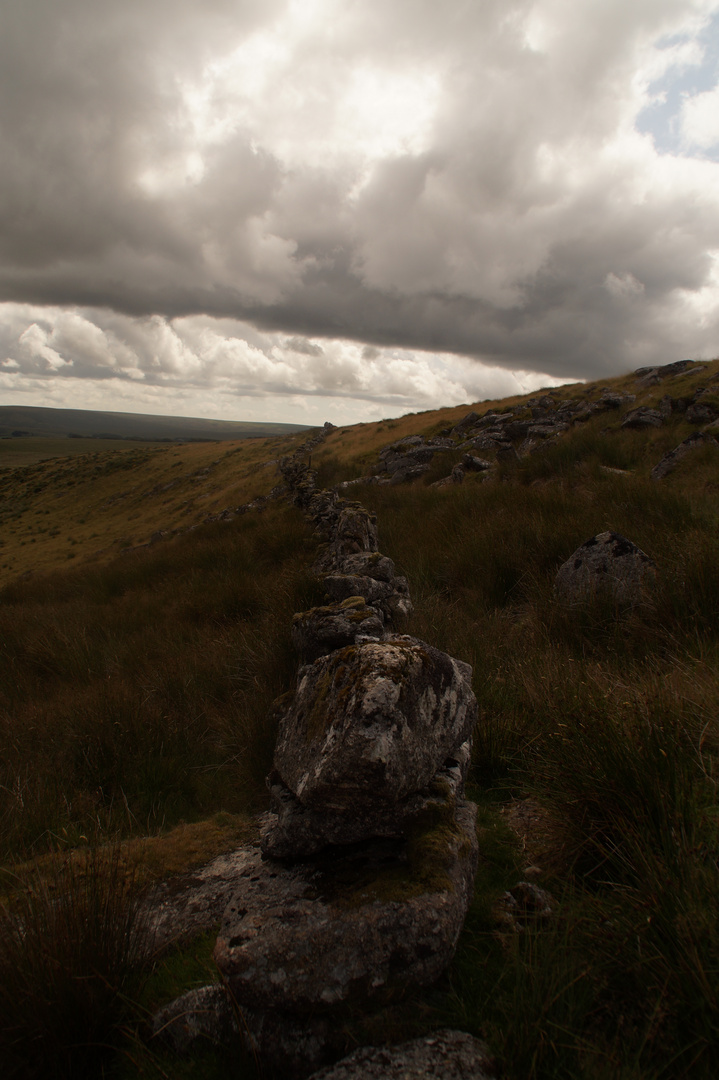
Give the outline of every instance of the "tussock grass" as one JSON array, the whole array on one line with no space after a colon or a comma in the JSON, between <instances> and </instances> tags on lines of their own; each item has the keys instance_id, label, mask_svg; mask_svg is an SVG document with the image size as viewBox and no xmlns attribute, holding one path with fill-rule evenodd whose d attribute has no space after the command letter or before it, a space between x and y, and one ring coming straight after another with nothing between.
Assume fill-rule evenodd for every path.
<instances>
[{"instance_id":1,"label":"tussock grass","mask_svg":"<svg viewBox=\"0 0 719 1080\"><path fill-rule=\"evenodd\" d=\"M56 862L53 874L36 875L14 899L11 907L0 910L0 1052L4 1076L21 1078L50 1077L94 1077L102 1074L103 1063L122 1040L121 1026L132 1014L130 994L135 994L142 971L149 965L151 944L142 917L138 892L116 849L110 856L93 849L83 860Z\"/></svg>"}]
</instances>

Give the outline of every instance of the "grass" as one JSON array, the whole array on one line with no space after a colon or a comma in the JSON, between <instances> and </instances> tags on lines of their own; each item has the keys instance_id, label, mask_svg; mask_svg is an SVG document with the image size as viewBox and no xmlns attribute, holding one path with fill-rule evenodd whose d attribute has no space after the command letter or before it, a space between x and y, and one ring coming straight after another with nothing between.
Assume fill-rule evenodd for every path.
<instances>
[{"instance_id":1,"label":"grass","mask_svg":"<svg viewBox=\"0 0 719 1080\"><path fill-rule=\"evenodd\" d=\"M0 912L0 1049L4 1076L21 1078L42 1076L79 1077L101 1075L104 1062L122 1040L121 1026L133 1012L129 996L136 991L143 968L148 967L150 944L141 914L139 894L118 856L117 848L110 856L95 849L82 860L56 862L52 874L37 875L13 899L13 905Z\"/></svg>"},{"instance_id":2,"label":"grass","mask_svg":"<svg viewBox=\"0 0 719 1080\"><path fill-rule=\"evenodd\" d=\"M274 735L266 722L270 703L292 683L296 663L290 640L291 614L317 600L317 584L306 574L304 552L306 527L297 511L277 505L262 515L219 524L100 567L26 579L7 587L0 596L0 746L0 815L3 857L16 861L60 843L72 845L99 835L130 835L151 832L219 811L242 812L256 804L271 757Z\"/></svg>"}]
</instances>

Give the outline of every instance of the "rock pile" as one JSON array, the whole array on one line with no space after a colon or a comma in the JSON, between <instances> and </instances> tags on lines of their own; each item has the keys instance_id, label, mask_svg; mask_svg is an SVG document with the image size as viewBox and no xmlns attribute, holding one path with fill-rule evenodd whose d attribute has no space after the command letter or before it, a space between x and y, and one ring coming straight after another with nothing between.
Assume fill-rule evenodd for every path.
<instances>
[{"instance_id":1,"label":"rock pile","mask_svg":"<svg viewBox=\"0 0 719 1080\"><path fill-rule=\"evenodd\" d=\"M464 799L464 784L470 762L472 733L477 713L469 666L398 630L397 623L411 611L408 585L378 548L376 520L365 508L328 491L317 491L313 471L296 455L280 464L294 501L305 510L323 544L315 567L331 602L295 616L291 634L302 660L296 691L278 701L279 730L270 778L272 809L258 851L246 852L236 891L225 911L214 954L230 997L214 990L197 999L225 1012L215 1025L219 1031L235 1030L266 1065L302 1077L332 1057L333 1010L346 1001L360 1006L391 986L432 984L451 961L472 894L478 856L475 806ZM177 1002L161 1019L182 1046L187 1030L203 1029L197 1018L182 1028L183 1002ZM230 998L241 1016L234 1028L226 1012Z\"/></svg>"}]
</instances>

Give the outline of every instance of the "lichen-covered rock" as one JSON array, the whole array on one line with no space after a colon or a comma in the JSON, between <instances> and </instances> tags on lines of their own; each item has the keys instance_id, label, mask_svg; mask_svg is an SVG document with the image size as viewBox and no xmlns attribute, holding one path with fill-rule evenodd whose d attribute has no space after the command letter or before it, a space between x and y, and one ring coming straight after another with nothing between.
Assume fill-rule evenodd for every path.
<instances>
[{"instance_id":1,"label":"lichen-covered rock","mask_svg":"<svg viewBox=\"0 0 719 1080\"><path fill-rule=\"evenodd\" d=\"M387 985L429 985L437 979L453 956L472 893L478 855L475 805L461 802L453 815L439 814L417 822L415 832L407 842L380 840L332 851L331 857L313 859L288 867L257 855L237 883L237 892L224 914L214 953L215 961L239 1005L295 1013L310 1012L351 999L365 1001Z\"/></svg>"},{"instance_id":2,"label":"lichen-covered rock","mask_svg":"<svg viewBox=\"0 0 719 1080\"><path fill-rule=\"evenodd\" d=\"M449 1029L442 1029L420 1038L391 1047L361 1047L335 1065L314 1073L310 1080L431 1080L490 1080L497 1075L487 1045L468 1033Z\"/></svg>"},{"instance_id":3,"label":"lichen-covered rock","mask_svg":"<svg viewBox=\"0 0 719 1080\"><path fill-rule=\"evenodd\" d=\"M340 814L305 808L275 773L268 778L274 814L268 816L268 824L263 835L261 845L264 855L280 859L294 859L314 854L328 845L352 844L375 837L406 837L411 831L415 820L431 806L441 809L453 804L463 796L465 782L471 759L471 742L467 741L458 750L435 774L427 788L411 795L390 807L368 805L352 814Z\"/></svg>"},{"instance_id":4,"label":"lichen-covered rock","mask_svg":"<svg viewBox=\"0 0 719 1080\"><path fill-rule=\"evenodd\" d=\"M273 765L286 785L306 807L338 813L358 813L366 806L390 806L426 786L442 763L470 737L476 717L476 702L471 687L471 668L415 638L398 635L382 642L370 642L348 647L318 660L302 669L294 701L280 722Z\"/></svg>"},{"instance_id":5,"label":"lichen-covered rock","mask_svg":"<svg viewBox=\"0 0 719 1080\"><path fill-rule=\"evenodd\" d=\"M619 603L635 604L647 599L649 591L655 580L656 573L654 561L631 541L616 533L607 531L597 535L581 545L560 568L555 578L555 591L558 597L570 603L580 602L598 596L607 596Z\"/></svg>"},{"instance_id":6,"label":"lichen-covered rock","mask_svg":"<svg viewBox=\"0 0 719 1080\"><path fill-rule=\"evenodd\" d=\"M293 645L305 661L313 660L354 643L358 636L381 636L383 632L383 620L377 609L367 606L362 595L354 595L337 604L317 607L294 615L291 631Z\"/></svg>"}]
</instances>

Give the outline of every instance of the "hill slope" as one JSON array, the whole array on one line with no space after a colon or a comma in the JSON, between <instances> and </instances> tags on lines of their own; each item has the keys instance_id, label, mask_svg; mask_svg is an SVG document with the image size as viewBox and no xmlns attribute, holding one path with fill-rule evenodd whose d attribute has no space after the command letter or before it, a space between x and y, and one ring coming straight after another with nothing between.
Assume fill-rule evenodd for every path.
<instances>
[{"instance_id":1,"label":"hill slope","mask_svg":"<svg viewBox=\"0 0 719 1080\"><path fill-rule=\"evenodd\" d=\"M0 438L9 436L64 437L137 439L146 441L206 439L219 440L236 439L287 434L306 429L306 425L265 422L226 421L200 418L23 406L0 406Z\"/></svg>"},{"instance_id":2,"label":"hill slope","mask_svg":"<svg viewBox=\"0 0 719 1080\"><path fill-rule=\"evenodd\" d=\"M714 440L719 362L643 373L504 401L456 408L334 430L311 453L321 486L361 480L342 492L378 513L381 549L409 579L415 611L407 631L471 665L479 709L471 781L480 809L480 863L475 900L448 977L431 990L409 988L363 1016L347 1012L346 1045L398 1041L448 1024L484 1037L509 1080L530 1077L713 1077L719 1044L719 840L716 787L719 771L719 446ZM277 460L304 440L295 437L98 453L7 472L3 478L5 588L0 591L0 818L6 883L46 880L53 848L81 859L89 841L124 836L123 858L138 865L145 880L191 868L256 829L251 814L267 805L263 779L270 769L277 721L272 701L293 687L298 665L290 639L291 614L322 602L322 586L307 573L319 543L297 509L279 496ZM650 602L627 608L604 601L565 606L552 589L557 569L583 541L607 529L631 538L655 561L657 578ZM212 1051L187 1065L141 1043L142 1022L124 1016L123 1036L107 1020L102 1041L121 1046L119 1075L226 1076L231 1062ZM213 976L208 938L153 963L147 987L122 990L150 1010ZM35 1015L26 919L19 956L0 969L0 983L25 1001L26 1039ZM527 880L552 894L555 917L512 906L505 894ZM662 477L655 467L680 444L689 448ZM39 956L57 947L38 917ZM425 471L402 478L408 447ZM46 983L39 977L35 1003L47 1000ZM66 1036L46 1037L50 1055ZM466 456L483 458L489 467L467 465ZM380 450L410 436L395 452Z\"/></svg>"}]
</instances>

